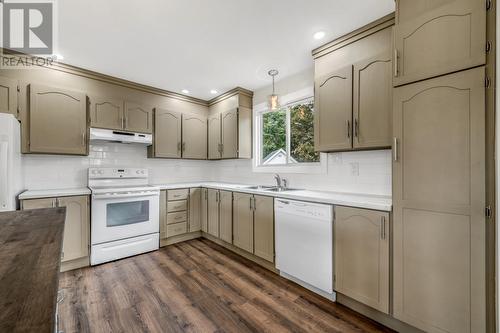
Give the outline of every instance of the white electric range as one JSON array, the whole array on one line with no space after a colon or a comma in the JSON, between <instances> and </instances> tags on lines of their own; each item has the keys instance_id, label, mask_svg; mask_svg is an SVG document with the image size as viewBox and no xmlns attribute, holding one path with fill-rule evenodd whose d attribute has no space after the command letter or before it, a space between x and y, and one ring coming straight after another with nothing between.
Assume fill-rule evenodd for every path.
<instances>
[{"instance_id":1,"label":"white electric range","mask_svg":"<svg viewBox=\"0 0 500 333\"><path fill-rule=\"evenodd\" d=\"M159 204L160 188L148 185L148 170L135 168L88 168L88 185L92 192L91 229L91 266L138 254L159 249Z\"/></svg>"}]
</instances>

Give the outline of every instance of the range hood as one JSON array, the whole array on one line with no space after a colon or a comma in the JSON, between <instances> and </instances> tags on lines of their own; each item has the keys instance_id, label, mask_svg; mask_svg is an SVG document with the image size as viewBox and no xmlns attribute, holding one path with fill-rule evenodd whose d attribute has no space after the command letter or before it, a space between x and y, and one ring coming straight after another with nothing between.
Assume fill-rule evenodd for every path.
<instances>
[{"instance_id":1,"label":"range hood","mask_svg":"<svg viewBox=\"0 0 500 333\"><path fill-rule=\"evenodd\" d=\"M102 129L94 128L90 128L90 142L101 141L113 142L128 143L132 143L150 145L152 144L152 134L136 133L126 132L114 130Z\"/></svg>"}]
</instances>

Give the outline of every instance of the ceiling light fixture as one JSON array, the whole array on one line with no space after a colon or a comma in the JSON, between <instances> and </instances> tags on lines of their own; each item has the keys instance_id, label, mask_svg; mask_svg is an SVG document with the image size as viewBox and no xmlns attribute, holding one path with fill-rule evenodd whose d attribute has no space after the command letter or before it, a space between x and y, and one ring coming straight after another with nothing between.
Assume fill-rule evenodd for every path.
<instances>
[{"instance_id":1,"label":"ceiling light fixture","mask_svg":"<svg viewBox=\"0 0 500 333\"><path fill-rule=\"evenodd\" d=\"M210 93L213 95L217 94L219 92L217 90L213 89L209 91L211 92Z\"/></svg>"},{"instance_id":2,"label":"ceiling light fixture","mask_svg":"<svg viewBox=\"0 0 500 333\"><path fill-rule=\"evenodd\" d=\"M315 33L314 32L314 36L313 34L314 39L318 40L324 38L325 36L325 32L323 31L319 31Z\"/></svg>"},{"instance_id":3,"label":"ceiling light fixture","mask_svg":"<svg viewBox=\"0 0 500 333\"><path fill-rule=\"evenodd\" d=\"M268 98L268 105L270 110L277 110L280 106L279 102L279 98L277 94L275 94L275 77L279 74L278 70L274 69L273 69L268 72L268 75L272 77L272 93Z\"/></svg>"},{"instance_id":4,"label":"ceiling light fixture","mask_svg":"<svg viewBox=\"0 0 500 333\"><path fill-rule=\"evenodd\" d=\"M181 93L182 92L184 94L189 94L189 90L185 89L182 89Z\"/></svg>"}]
</instances>

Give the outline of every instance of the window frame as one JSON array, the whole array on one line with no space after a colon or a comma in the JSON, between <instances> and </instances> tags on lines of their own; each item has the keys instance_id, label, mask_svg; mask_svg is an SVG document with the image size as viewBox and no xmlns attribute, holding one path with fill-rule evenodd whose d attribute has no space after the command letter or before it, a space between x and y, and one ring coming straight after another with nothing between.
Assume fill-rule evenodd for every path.
<instances>
[{"instance_id":1,"label":"window frame","mask_svg":"<svg viewBox=\"0 0 500 333\"><path fill-rule=\"evenodd\" d=\"M314 89L309 87L281 97L281 105L287 109L286 114L286 134L287 164L263 165L262 150L262 137L263 119L262 115L273 111L269 110L267 103L262 103L255 106L253 111L254 125L253 135L254 139L253 171L265 173L296 173L319 174L327 174L327 157L325 153L320 153L320 162L289 163L291 155L291 121L290 108L294 105L305 102L314 101Z\"/></svg>"}]
</instances>

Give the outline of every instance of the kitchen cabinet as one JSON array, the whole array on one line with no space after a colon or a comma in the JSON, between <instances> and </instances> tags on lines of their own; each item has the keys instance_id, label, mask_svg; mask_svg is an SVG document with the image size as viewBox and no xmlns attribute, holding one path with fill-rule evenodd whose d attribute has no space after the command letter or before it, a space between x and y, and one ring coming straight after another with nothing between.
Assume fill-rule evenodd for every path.
<instances>
[{"instance_id":1,"label":"kitchen cabinet","mask_svg":"<svg viewBox=\"0 0 500 333\"><path fill-rule=\"evenodd\" d=\"M167 237L166 229L167 225L167 191L165 190L161 190L160 192L159 205L159 219L160 239L166 239Z\"/></svg>"},{"instance_id":2,"label":"kitchen cabinet","mask_svg":"<svg viewBox=\"0 0 500 333\"><path fill-rule=\"evenodd\" d=\"M222 112L221 117L221 123L222 127L221 132L221 155L223 159L237 158L238 154L238 109L233 109Z\"/></svg>"},{"instance_id":3,"label":"kitchen cabinet","mask_svg":"<svg viewBox=\"0 0 500 333\"><path fill-rule=\"evenodd\" d=\"M394 317L427 332L486 332L485 287L485 118L485 67L472 69L396 88L394 94L393 199L394 275Z\"/></svg>"},{"instance_id":4,"label":"kitchen cabinet","mask_svg":"<svg viewBox=\"0 0 500 333\"><path fill-rule=\"evenodd\" d=\"M66 207L66 216L63 240L62 263L69 263L73 261L85 258L89 256L89 243L90 221L89 196L70 196L68 197L32 199L22 200L21 205L23 210L44 208L61 207Z\"/></svg>"},{"instance_id":5,"label":"kitchen cabinet","mask_svg":"<svg viewBox=\"0 0 500 333\"><path fill-rule=\"evenodd\" d=\"M208 160L216 160L221 158L221 114L217 114L212 116L209 116L208 121Z\"/></svg>"},{"instance_id":6,"label":"kitchen cabinet","mask_svg":"<svg viewBox=\"0 0 500 333\"><path fill-rule=\"evenodd\" d=\"M18 119L17 98L17 90L18 84L17 80L10 78L4 77L0 77L0 113L8 113L13 114Z\"/></svg>"},{"instance_id":7,"label":"kitchen cabinet","mask_svg":"<svg viewBox=\"0 0 500 333\"><path fill-rule=\"evenodd\" d=\"M264 259L270 262L274 262L275 249L274 248L274 200L272 197L260 196L254 195L254 254L259 257Z\"/></svg>"},{"instance_id":8,"label":"kitchen cabinet","mask_svg":"<svg viewBox=\"0 0 500 333\"><path fill-rule=\"evenodd\" d=\"M335 270L335 290L340 293L378 310L385 313L389 313L389 259L390 230L388 213L363 209L335 206L334 236Z\"/></svg>"},{"instance_id":9,"label":"kitchen cabinet","mask_svg":"<svg viewBox=\"0 0 500 333\"><path fill-rule=\"evenodd\" d=\"M232 225L233 221L232 210L232 192L228 191L224 191L220 190L220 200L219 223L219 238L224 241L228 243L233 243Z\"/></svg>"},{"instance_id":10,"label":"kitchen cabinet","mask_svg":"<svg viewBox=\"0 0 500 333\"><path fill-rule=\"evenodd\" d=\"M392 64L390 51L361 61L354 64L353 116L353 149L384 148L391 147L392 129Z\"/></svg>"},{"instance_id":11,"label":"kitchen cabinet","mask_svg":"<svg viewBox=\"0 0 500 333\"><path fill-rule=\"evenodd\" d=\"M91 127L100 128L119 130L122 130L124 125L123 101L118 99L95 96L90 97L90 111Z\"/></svg>"},{"instance_id":12,"label":"kitchen cabinet","mask_svg":"<svg viewBox=\"0 0 500 333\"><path fill-rule=\"evenodd\" d=\"M211 235L215 237L219 237L219 190L212 189L208 189L207 197L208 196L207 202L208 206L208 219L207 232Z\"/></svg>"},{"instance_id":13,"label":"kitchen cabinet","mask_svg":"<svg viewBox=\"0 0 500 333\"><path fill-rule=\"evenodd\" d=\"M350 64L349 66L336 70L315 80L315 106L314 129L315 149L318 151L348 150L352 148L352 80L353 68Z\"/></svg>"},{"instance_id":14,"label":"kitchen cabinet","mask_svg":"<svg viewBox=\"0 0 500 333\"><path fill-rule=\"evenodd\" d=\"M484 1L470 0L450 0L430 1L396 0L396 25L394 31L394 41L395 45L394 56L395 63L394 84L396 86L461 70L485 64L486 58L486 10Z\"/></svg>"},{"instance_id":15,"label":"kitchen cabinet","mask_svg":"<svg viewBox=\"0 0 500 333\"><path fill-rule=\"evenodd\" d=\"M201 196L201 211L200 215L201 223L201 230L204 232L208 232L208 189L206 188L202 188L201 191L202 191Z\"/></svg>"},{"instance_id":16,"label":"kitchen cabinet","mask_svg":"<svg viewBox=\"0 0 500 333\"><path fill-rule=\"evenodd\" d=\"M88 121L87 98L84 93L47 86L31 84L29 86L30 105L29 110L29 152L34 153L64 154L83 155L88 155Z\"/></svg>"},{"instance_id":17,"label":"kitchen cabinet","mask_svg":"<svg viewBox=\"0 0 500 333\"><path fill-rule=\"evenodd\" d=\"M182 151L181 146L182 140L181 135L182 117L181 113L169 110L168 109L156 108L154 111L154 136L153 145L148 147L148 153L149 157L164 158L182 158Z\"/></svg>"},{"instance_id":18,"label":"kitchen cabinet","mask_svg":"<svg viewBox=\"0 0 500 333\"><path fill-rule=\"evenodd\" d=\"M207 159L207 118L202 116L191 114L182 114L182 157L188 159Z\"/></svg>"},{"instance_id":19,"label":"kitchen cabinet","mask_svg":"<svg viewBox=\"0 0 500 333\"><path fill-rule=\"evenodd\" d=\"M254 224L253 203L254 197L250 194L236 192L232 194L234 195L233 207L233 244L237 247L251 253L254 253Z\"/></svg>"},{"instance_id":20,"label":"kitchen cabinet","mask_svg":"<svg viewBox=\"0 0 500 333\"><path fill-rule=\"evenodd\" d=\"M202 206L202 188L190 188L189 193L189 232L201 231L201 218L202 210L201 212Z\"/></svg>"},{"instance_id":21,"label":"kitchen cabinet","mask_svg":"<svg viewBox=\"0 0 500 333\"><path fill-rule=\"evenodd\" d=\"M152 134L153 130L153 112L152 108L136 103L132 102L124 102L124 130L143 133Z\"/></svg>"}]
</instances>

